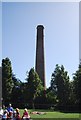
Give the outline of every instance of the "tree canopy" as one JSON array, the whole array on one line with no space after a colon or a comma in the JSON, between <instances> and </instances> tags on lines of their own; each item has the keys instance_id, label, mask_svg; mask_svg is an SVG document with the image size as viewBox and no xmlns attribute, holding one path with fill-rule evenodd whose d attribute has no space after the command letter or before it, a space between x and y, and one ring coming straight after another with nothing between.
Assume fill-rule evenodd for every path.
<instances>
[{"instance_id":1,"label":"tree canopy","mask_svg":"<svg viewBox=\"0 0 81 120\"><path fill-rule=\"evenodd\" d=\"M9 58L6 58L2 60L2 92L3 102L4 104L10 101L10 97L12 92L13 85L12 76L12 69L11 62Z\"/></svg>"},{"instance_id":2,"label":"tree canopy","mask_svg":"<svg viewBox=\"0 0 81 120\"><path fill-rule=\"evenodd\" d=\"M81 111L79 108L79 107L81 103L81 97L80 99L81 93L81 63L78 68L73 75L73 79L71 81L68 74L68 73L65 69L63 65L59 66L61 65L56 64L56 66L53 73L52 73L50 86L44 92L44 86L43 88L42 82L39 77L39 76L33 68L30 69L29 72L26 72L26 78L25 82L24 82L18 78L16 78L16 77L12 70L12 67L10 59L8 57L4 59L2 59L2 90L3 104L8 105L6 104L13 103L11 104L15 107L24 108L24 107L35 108L52 108L58 110L72 110L72 111L76 110L81 112Z\"/></svg>"},{"instance_id":3,"label":"tree canopy","mask_svg":"<svg viewBox=\"0 0 81 120\"><path fill-rule=\"evenodd\" d=\"M35 71L34 68L31 68L29 72L26 80L27 80L28 88L28 92L30 95L29 94L30 100L32 103L34 109L34 101L35 99L40 93L43 88L42 83L38 75Z\"/></svg>"},{"instance_id":4,"label":"tree canopy","mask_svg":"<svg viewBox=\"0 0 81 120\"><path fill-rule=\"evenodd\" d=\"M57 98L59 102L58 103L59 107L65 106L65 108L68 103L69 99L69 92L70 94L69 87L69 77L67 73L67 70L66 72L63 65L61 65L61 68L57 63L55 70L52 74L51 81L51 87L52 91L54 91L57 96Z\"/></svg>"}]
</instances>

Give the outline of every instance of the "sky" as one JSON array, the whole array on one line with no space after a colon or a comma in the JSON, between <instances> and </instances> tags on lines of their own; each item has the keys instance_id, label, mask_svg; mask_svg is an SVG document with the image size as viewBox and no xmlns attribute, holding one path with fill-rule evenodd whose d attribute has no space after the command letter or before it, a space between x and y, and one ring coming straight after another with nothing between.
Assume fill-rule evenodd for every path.
<instances>
[{"instance_id":1,"label":"sky","mask_svg":"<svg viewBox=\"0 0 81 120\"><path fill-rule=\"evenodd\" d=\"M43 25L44 27L44 34L45 62L46 86L48 87L50 85L51 77L52 74L55 69L55 64L64 65L66 71L68 71L68 75L70 76L70 79L72 79L72 74L78 69L79 59L79 3L77 2L27 2L12 2L14 3L7 2L3 2L2 5L2 58L4 58L9 57L11 61L12 65L13 72L16 76L18 78L22 81L25 82L26 74L26 72L30 70L33 67L35 67L36 47L36 29L37 25Z\"/></svg>"}]
</instances>

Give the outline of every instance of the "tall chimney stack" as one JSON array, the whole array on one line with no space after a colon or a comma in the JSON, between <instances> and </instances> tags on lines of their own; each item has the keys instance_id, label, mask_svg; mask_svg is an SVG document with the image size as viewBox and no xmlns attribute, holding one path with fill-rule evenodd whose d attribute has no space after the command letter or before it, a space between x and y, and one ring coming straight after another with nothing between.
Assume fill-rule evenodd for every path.
<instances>
[{"instance_id":1,"label":"tall chimney stack","mask_svg":"<svg viewBox=\"0 0 81 120\"><path fill-rule=\"evenodd\" d=\"M35 69L38 74L40 79L41 79L42 83L43 83L44 89L46 89L45 76L45 65L44 52L44 29L43 25L38 25L37 28L37 34L36 47L36 60Z\"/></svg>"}]
</instances>

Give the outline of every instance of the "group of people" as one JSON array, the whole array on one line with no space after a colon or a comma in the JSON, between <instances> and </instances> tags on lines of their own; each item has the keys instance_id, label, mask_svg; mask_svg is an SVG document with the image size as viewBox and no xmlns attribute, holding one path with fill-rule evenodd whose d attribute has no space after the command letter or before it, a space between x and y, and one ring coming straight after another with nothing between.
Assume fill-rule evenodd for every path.
<instances>
[{"instance_id":1,"label":"group of people","mask_svg":"<svg viewBox=\"0 0 81 120\"><path fill-rule=\"evenodd\" d=\"M4 111L3 109L2 120L30 120L30 116L27 109L25 108L22 116L21 117L20 112L18 108L17 107L15 111L11 105L10 103L9 105Z\"/></svg>"}]
</instances>

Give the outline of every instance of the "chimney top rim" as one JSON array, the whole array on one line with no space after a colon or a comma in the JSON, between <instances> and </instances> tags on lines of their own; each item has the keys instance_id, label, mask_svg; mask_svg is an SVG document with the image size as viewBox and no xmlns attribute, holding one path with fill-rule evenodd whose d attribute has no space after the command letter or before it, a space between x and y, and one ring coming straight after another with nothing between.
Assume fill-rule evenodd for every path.
<instances>
[{"instance_id":1,"label":"chimney top rim","mask_svg":"<svg viewBox=\"0 0 81 120\"><path fill-rule=\"evenodd\" d=\"M44 26L42 25L37 25L37 30L39 28L43 28L44 30Z\"/></svg>"}]
</instances>

